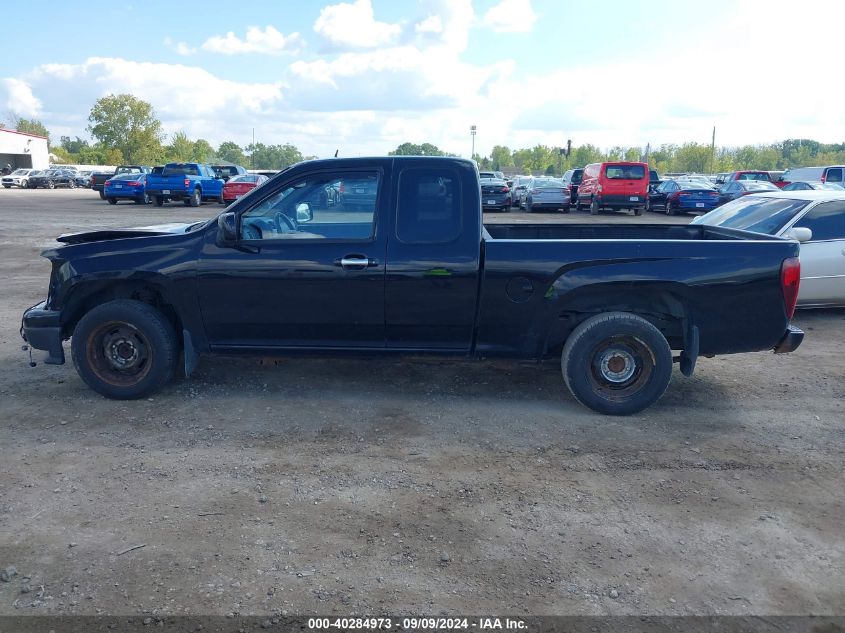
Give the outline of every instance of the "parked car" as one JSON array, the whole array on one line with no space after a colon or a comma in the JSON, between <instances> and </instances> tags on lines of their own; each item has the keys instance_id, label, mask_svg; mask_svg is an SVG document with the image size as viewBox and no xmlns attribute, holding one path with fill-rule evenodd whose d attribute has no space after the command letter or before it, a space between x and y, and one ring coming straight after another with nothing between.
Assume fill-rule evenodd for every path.
<instances>
[{"instance_id":1,"label":"parked car","mask_svg":"<svg viewBox=\"0 0 845 633\"><path fill-rule=\"evenodd\" d=\"M570 196L570 205L573 205L577 203L577 197L578 189L582 181L584 169L583 168L569 169L564 173L562 178L564 186L568 188Z\"/></svg>"},{"instance_id":2,"label":"parked car","mask_svg":"<svg viewBox=\"0 0 845 633\"><path fill-rule=\"evenodd\" d=\"M104 188L105 181L116 175L126 173L134 174L143 173L149 173L153 170L150 166L137 165L120 165L112 172L94 172L90 175L89 182L90 188L98 192L101 199L105 199Z\"/></svg>"},{"instance_id":3,"label":"parked car","mask_svg":"<svg viewBox=\"0 0 845 633\"><path fill-rule=\"evenodd\" d=\"M748 232L703 226L647 225L616 226L596 224L482 224L481 189L475 163L456 157L389 157L306 161L294 166L209 221L122 230L93 230L59 237L60 246L42 252L51 263L48 299L24 311L21 332L30 347L47 351L49 365L65 362L63 340L69 339L75 367L87 386L108 398L131 399L149 396L170 381L180 363L189 375L203 353L262 355L343 350L369 356L401 352L471 357L560 358L566 384L579 402L604 414L633 414L657 402L670 383L675 349L682 374L691 375L699 356L766 350L786 353L799 347L804 333L790 324L799 283L798 242ZM330 183L365 177L378 181L375 206L365 213L316 215L305 201Z\"/></svg>"},{"instance_id":4,"label":"parked car","mask_svg":"<svg viewBox=\"0 0 845 633\"><path fill-rule=\"evenodd\" d=\"M783 188L787 184L783 180L783 176L785 172L780 170L776 171L768 170L769 180L779 188Z\"/></svg>"},{"instance_id":5,"label":"parked car","mask_svg":"<svg viewBox=\"0 0 845 633\"><path fill-rule=\"evenodd\" d=\"M215 201L222 204L223 179L217 175L209 165L200 163L184 163L177 162L165 164L161 174L149 174L147 180L146 191L156 206L162 206L168 200L176 201L181 200L187 206L197 207L204 201Z\"/></svg>"},{"instance_id":6,"label":"parked car","mask_svg":"<svg viewBox=\"0 0 845 633\"><path fill-rule=\"evenodd\" d=\"M640 215L648 200L649 170L647 163L637 162L607 162L586 165L577 196L576 210L580 210L582 206L587 206L592 215L597 215L603 208L631 209L635 215Z\"/></svg>"},{"instance_id":7,"label":"parked car","mask_svg":"<svg viewBox=\"0 0 845 633\"><path fill-rule=\"evenodd\" d=\"M716 175L714 181L713 181L716 186L720 188L725 185L731 175L731 172L722 172L717 174Z\"/></svg>"},{"instance_id":8,"label":"parked car","mask_svg":"<svg viewBox=\"0 0 845 633\"><path fill-rule=\"evenodd\" d=\"M21 188L27 188L28 184L28 179L30 175L36 175L38 173L35 169L19 168L4 176L0 180L4 188L18 187Z\"/></svg>"},{"instance_id":9,"label":"parked car","mask_svg":"<svg viewBox=\"0 0 845 633\"><path fill-rule=\"evenodd\" d=\"M740 197L755 193L769 191L777 191L778 189L775 185L767 181L751 180L734 180L726 183L719 191L719 203L720 205Z\"/></svg>"},{"instance_id":10,"label":"parked car","mask_svg":"<svg viewBox=\"0 0 845 633\"><path fill-rule=\"evenodd\" d=\"M35 189L42 187L52 189L59 187L76 188L76 172L64 169L51 169L42 172L36 176L30 175L28 178L28 188Z\"/></svg>"},{"instance_id":11,"label":"parked car","mask_svg":"<svg viewBox=\"0 0 845 633\"><path fill-rule=\"evenodd\" d=\"M649 192L654 191L663 181L656 170L650 169L649 172Z\"/></svg>"},{"instance_id":12,"label":"parked car","mask_svg":"<svg viewBox=\"0 0 845 633\"><path fill-rule=\"evenodd\" d=\"M831 166L806 167L790 169L785 172L782 177L782 182L787 185L795 181L817 181L825 183L830 183L841 184L845 183L845 166L839 165Z\"/></svg>"},{"instance_id":13,"label":"parked car","mask_svg":"<svg viewBox=\"0 0 845 633\"><path fill-rule=\"evenodd\" d=\"M710 184L697 180L678 180L666 180L654 191L649 193L646 211L653 211L660 207L664 209L667 215L674 215L691 211L708 211L718 206L720 197L718 191Z\"/></svg>"},{"instance_id":14,"label":"parked car","mask_svg":"<svg viewBox=\"0 0 845 633\"><path fill-rule=\"evenodd\" d=\"M511 205L514 207L521 207L522 197L525 192L527 187L534 178L531 176L515 176L511 186L511 198L512 196Z\"/></svg>"},{"instance_id":15,"label":"parked car","mask_svg":"<svg viewBox=\"0 0 845 633\"><path fill-rule=\"evenodd\" d=\"M269 180L267 177L257 174L243 174L233 176L226 181L223 187L223 200L226 205L230 204Z\"/></svg>"},{"instance_id":16,"label":"parked car","mask_svg":"<svg viewBox=\"0 0 845 633\"><path fill-rule=\"evenodd\" d=\"M114 205L120 200L127 200L132 201L137 204L150 204L150 198L146 191L146 186L148 174L140 173L124 173L115 175L104 183L104 192L108 203Z\"/></svg>"},{"instance_id":17,"label":"parked car","mask_svg":"<svg viewBox=\"0 0 845 633\"><path fill-rule=\"evenodd\" d=\"M90 177L92 172L88 171L80 171L76 173L75 181L77 187L86 188L90 187Z\"/></svg>"},{"instance_id":18,"label":"parked car","mask_svg":"<svg viewBox=\"0 0 845 633\"><path fill-rule=\"evenodd\" d=\"M508 211L512 205L512 197L511 190L504 179L496 178L480 178L482 210L493 210Z\"/></svg>"},{"instance_id":19,"label":"parked car","mask_svg":"<svg viewBox=\"0 0 845 633\"><path fill-rule=\"evenodd\" d=\"M247 175L247 169L239 165L219 164L217 165L211 165L211 167L214 171L216 175L222 178L225 183L232 178L239 175Z\"/></svg>"},{"instance_id":20,"label":"parked car","mask_svg":"<svg viewBox=\"0 0 845 633\"><path fill-rule=\"evenodd\" d=\"M729 174L725 181L725 183L733 181L743 181L747 180L771 182L769 172L760 170L738 170L740 171L735 171Z\"/></svg>"},{"instance_id":21,"label":"parked car","mask_svg":"<svg viewBox=\"0 0 845 633\"><path fill-rule=\"evenodd\" d=\"M570 207L570 201L569 192L566 188L562 179L541 177L533 180L526 192L525 207L526 211L530 213L540 209L559 209L565 213L569 213Z\"/></svg>"},{"instance_id":22,"label":"parked car","mask_svg":"<svg viewBox=\"0 0 845 633\"><path fill-rule=\"evenodd\" d=\"M797 191L820 190L827 190L840 191L845 189L842 184L817 181L794 181L782 187L782 191Z\"/></svg>"},{"instance_id":23,"label":"parked car","mask_svg":"<svg viewBox=\"0 0 845 633\"><path fill-rule=\"evenodd\" d=\"M800 242L801 281L797 305L802 308L845 306L845 196L845 191L785 191L755 194L728 203L716 210L692 220L693 224L739 229L792 239Z\"/></svg>"}]
</instances>

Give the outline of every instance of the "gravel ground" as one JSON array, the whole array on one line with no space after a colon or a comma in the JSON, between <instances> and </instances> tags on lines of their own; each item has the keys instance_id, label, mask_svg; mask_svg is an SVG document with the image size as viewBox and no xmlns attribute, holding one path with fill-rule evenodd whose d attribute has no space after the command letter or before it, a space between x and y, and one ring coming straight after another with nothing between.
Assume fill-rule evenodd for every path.
<instances>
[{"instance_id":1,"label":"gravel ground","mask_svg":"<svg viewBox=\"0 0 845 633\"><path fill-rule=\"evenodd\" d=\"M0 191L0 615L57 614L377 614L381 613L618 614L842 614L845 603L843 424L845 310L802 312L795 319L808 335L798 353L779 357L764 353L700 360L695 377L686 380L677 371L663 400L641 415L621 419L600 416L579 406L565 390L556 363L444 362L434 359L295 359L276 361L204 358L194 378L181 379L153 398L132 403L107 401L85 388L71 366L29 368L18 333L21 310L44 297L50 267L37 253L63 231L209 217L222 208L108 206L91 191ZM491 221L596 221L588 215L512 214L491 216ZM655 214L640 218L612 213L597 221L682 221Z\"/></svg>"}]
</instances>

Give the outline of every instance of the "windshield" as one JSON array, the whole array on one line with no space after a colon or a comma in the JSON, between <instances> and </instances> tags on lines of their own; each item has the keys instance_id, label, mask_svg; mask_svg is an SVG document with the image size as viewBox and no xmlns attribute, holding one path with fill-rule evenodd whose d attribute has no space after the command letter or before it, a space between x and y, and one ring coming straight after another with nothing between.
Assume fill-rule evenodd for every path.
<instances>
[{"instance_id":1,"label":"windshield","mask_svg":"<svg viewBox=\"0 0 845 633\"><path fill-rule=\"evenodd\" d=\"M231 183L257 183L259 179L259 175L248 174L244 175L238 175L231 178L228 182Z\"/></svg>"},{"instance_id":2,"label":"windshield","mask_svg":"<svg viewBox=\"0 0 845 633\"><path fill-rule=\"evenodd\" d=\"M563 184L562 180L549 178L544 178L540 179L536 179L533 184L533 188L562 188Z\"/></svg>"},{"instance_id":3,"label":"windshield","mask_svg":"<svg viewBox=\"0 0 845 633\"><path fill-rule=\"evenodd\" d=\"M770 180L768 172L750 172L739 174L737 180L749 180L768 181Z\"/></svg>"},{"instance_id":4,"label":"windshield","mask_svg":"<svg viewBox=\"0 0 845 633\"><path fill-rule=\"evenodd\" d=\"M609 179L630 179L639 180L646 177L645 167L642 165L617 165L611 164L606 166L606 177Z\"/></svg>"},{"instance_id":5,"label":"windshield","mask_svg":"<svg viewBox=\"0 0 845 633\"><path fill-rule=\"evenodd\" d=\"M11 173L13 174L10 175L26 175L30 171L26 169L18 169Z\"/></svg>"},{"instance_id":6,"label":"windshield","mask_svg":"<svg viewBox=\"0 0 845 633\"><path fill-rule=\"evenodd\" d=\"M122 173L114 176L109 179L111 180L139 180L140 172L134 173Z\"/></svg>"},{"instance_id":7,"label":"windshield","mask_svg":"<svg viewBox=\"0 0 845 633\"><path fill-rule=\"evenodd\" d=\"M700 223L715 226L720 226L774 235L778 233L786 223L810 203L805 200L800 200L780 198L767 198L750 195L732 201L702 217Z\"/></svg>"}]
</instances>

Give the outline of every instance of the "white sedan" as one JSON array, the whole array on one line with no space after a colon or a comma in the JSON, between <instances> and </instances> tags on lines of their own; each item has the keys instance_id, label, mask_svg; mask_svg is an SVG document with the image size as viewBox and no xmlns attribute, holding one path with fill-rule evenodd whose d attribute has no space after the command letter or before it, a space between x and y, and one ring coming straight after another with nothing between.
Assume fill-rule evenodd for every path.
<instances>
[{"instance_id":1,"label":"white sedan","mask_svg":"<svg viewBox=\"0 0 845 633\"><path fill-rule=\"evenodd\" d=\"M797 307L807 308L845 306L845 191L811 190L753 194L736 199L704 215L695 218L691 223L740 229L795 239L800 242L801 280Z\"/></svg>"},{"instance_id":2,"label":"white sedan","mask_svg":"<svg viewBox=\"0 0 845 633\"><path fill-rule=\"evenodd\" d=\"M1 181L4 188L9 188L13 186L24 188L26 188L28 183L28 177L32 172L37 171L32 169L20 168L7 175L3 176Z\"/></svg>"}]
</instances>

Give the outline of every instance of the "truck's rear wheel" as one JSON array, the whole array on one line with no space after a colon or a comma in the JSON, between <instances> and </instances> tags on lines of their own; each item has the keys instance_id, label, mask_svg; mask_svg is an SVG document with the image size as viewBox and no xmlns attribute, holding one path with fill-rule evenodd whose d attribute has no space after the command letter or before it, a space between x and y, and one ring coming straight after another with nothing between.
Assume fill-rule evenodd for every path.
<instances>
[{"instance_id":1,"label":"truck's rear wheel","mask_svg":"<svg viewBox=\"0 0 845 633\"><path fill-rule=\"evenodd\" d=\"M668 342L657 328L642 317L627 312L612 312L594 316L581 323L568 337L562 353L561 362L564 379L573 396L582 404L600 413L611 415L629 415L643 410L655 402L663 395L671 379L672 355Z\"/></svg>"},{"instance_id":2,"label":"truck's rear wheel","mask_svg":"<svg viewBox=\"0 0 845 633\"><path fill-rule=\"evenodd\" d=\"M106 397L114 399L133 399L146 396L160 389L173 377L179 354L178 340L174 328L161 312L147 304L132 300L115 300L96 307L82 317L74 331L71 344L73 361L79 375L90 388Z\"/></svg>"},{"instance_id":3,"label":"truck's rear wheel","mask_svg":"<svg viewBox=\"0 0 845 633\"><path fill-rule=\"evenodd\" d=\"M164 197L162 196L153 196L153 201L155 206L160 207L164 206Z\"/></svg>"},{"instance_id":4,"label":"truck's rear wheel","mask_svg":"<svg viewBox=\"0 0 845 633\"><path fill-rule=\"evenodd\" d=\"M200 206L202 201L202 197L201 192L199 188L195 188L193 192L189 201L189 206L196 207Z\"/></svg>"}]
</instances>

